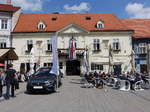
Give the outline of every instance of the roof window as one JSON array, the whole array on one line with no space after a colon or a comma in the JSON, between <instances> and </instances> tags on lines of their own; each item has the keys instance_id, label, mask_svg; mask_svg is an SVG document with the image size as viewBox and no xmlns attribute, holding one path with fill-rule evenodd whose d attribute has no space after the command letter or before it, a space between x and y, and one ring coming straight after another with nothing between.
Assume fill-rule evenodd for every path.
<instances>
[{"instance_id":1,"label":"roof window","mask_svg":"<svg viewBox=\"0 0 150 112\"><path fill-rule=\"evenodd\" d=\"M41 30L45 29L46 25L45 26L44 22L40 21L38 24L38 29Z\"/></svg>"},{"instance_id":2,"label":"roof window","mask_svg":"<svg viewBox=\"0 0 150 112\"><path fill-rule=\"evenodd\" d=\"M58 19L55 17L54 17L50 20L55 21Z\"/></svg>"},{"instance_id":3,"label":"roof window","mask_svg":"<svg viewBox=\"0 0 150 112\"><path fill-rule=\"evenodd\" d=\"M91 17L87 16L89 17L86 17L86 20L91 20Z\"/></svg>"},{"instance_id":4,"label":"roof window","mask_svg":"<svg viewBox=\"0 0 150 112\"><path fill-rule=\"evenodd\" d=\"M96 27L100 29L100 28L104 28L104 23L102 21L98 21Z\"/></svg>"}]
</instances>

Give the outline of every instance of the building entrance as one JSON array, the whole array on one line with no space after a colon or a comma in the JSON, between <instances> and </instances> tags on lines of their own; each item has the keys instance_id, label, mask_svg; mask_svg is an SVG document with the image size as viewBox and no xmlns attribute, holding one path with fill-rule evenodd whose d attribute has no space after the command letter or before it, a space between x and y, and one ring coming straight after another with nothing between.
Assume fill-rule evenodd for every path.
<instances>
[{"instance_id":1,"label":"building entrance","mask_svg":"<svg viewBox=\"0 0 150 112\"><path fill-rule=\"evenodd\" d=\"M80 71L81 73L80 68L80 61L76 60L67 60L66 63L66 75L80 75Z\"/></svg>"},{"instance_id":2,"label":"building entrance","mask_svg":"<svg viewBox=\"0 0 150 112\"><path fill-rule=\"evenodd\" d=\"M121 67L121 65L113 65L114 73L114 75L120 75L122 70Z\"/></svg>"},{"instance_id":3,"label":"building entrance","mask_svg":"<svg viewBox=\"0 0 150 112\"><path fill-rule=\"evenodd\" d=\"M142 64L141 63L140 68L141 73L147 72L147 65L146 64Z\"/></svg>"}]
</instances>

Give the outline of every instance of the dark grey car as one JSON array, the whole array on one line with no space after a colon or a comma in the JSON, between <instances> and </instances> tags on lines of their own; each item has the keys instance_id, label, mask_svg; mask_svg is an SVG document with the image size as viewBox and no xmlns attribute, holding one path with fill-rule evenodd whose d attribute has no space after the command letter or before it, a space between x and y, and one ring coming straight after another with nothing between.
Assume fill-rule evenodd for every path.
<instances>
[{"instance_id":1,"label":"dark grey car","mask_svg":"<svg viewBox=\"0 0 150 112\"><path fill-rule=\"evenodd\" d=\"M39 70L30 77L27 83L26 89L27 87L27 92L30 93L34 91L39 91L44 90L50 92L55 92L57 88L57 83L59 88L59 86L60 86L62 82L61 83L61 78L60 74L57 78L57 75L49 73L50 69L41 69Z\"/></svg>"}]
</instances>

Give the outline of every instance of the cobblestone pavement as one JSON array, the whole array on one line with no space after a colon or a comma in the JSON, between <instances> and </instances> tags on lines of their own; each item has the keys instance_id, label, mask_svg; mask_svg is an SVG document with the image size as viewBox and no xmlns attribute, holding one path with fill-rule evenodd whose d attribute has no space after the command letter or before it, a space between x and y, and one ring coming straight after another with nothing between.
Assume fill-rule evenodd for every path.
<instances>
[{"instance_id":1,"label":"cobblestone pavement","mask_svg":"<svg viewBox=\"0 0 150 112\"><path fill-rule=\"evenodd\" d=\"M0 112L150 112L150 90L147 90L135 92L129 91L131 92L123 92L118 90L114 90L111 88L102 89L88 88L81 88L80 79L80 77L74 76L70 77L66 77L63 79L63 83L62 87L60 87L57 93L47 94L35 94L29 95L25 93L25 83L21 84L21 89L16 92L17 93L17 97L6 101L7 100L0 99Z\"/></svg>"}]
</instances>

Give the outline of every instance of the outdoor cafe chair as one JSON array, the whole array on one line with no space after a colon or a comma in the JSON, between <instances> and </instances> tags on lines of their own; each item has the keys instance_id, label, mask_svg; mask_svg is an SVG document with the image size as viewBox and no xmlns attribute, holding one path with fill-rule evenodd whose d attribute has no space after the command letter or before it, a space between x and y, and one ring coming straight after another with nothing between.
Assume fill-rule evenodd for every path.
<instances>
[{"instance_id":1,"label":"outdoor cafe chair","mask_svg":"<svg viewBox=\"0 0 150 112\"><path fill-rule=\"evenodd\" d=\"M81 83L84 84L80 87L85 88L93 88L94 87L93 84L88 82L85 77L82 77L81 79Z\"/></svg>"},{"instance_id":2,"label":"outdoor cafe chair","mask_svg":"<svg viewBox=\"0 0 150 112\"><path fill-rule=\"evenodd\" d=\"M119 90L124 91L129 91L131 86L130 82L127 80L120 80L120 86Z\"/></svg>"},{"instance_id":3,"label":"outdoor cafe chair","mask_svg":"<svg viewBox=\"0 0 150 112\"><path fill-rule=\"evenodd\" d=\"M143 87L144 83L143 80L142 80L135 82L134 87L135 92L136 91L140 91L144 90Z\"/></svg>"},{"instance_id":4,"label":"outdoor cafe chair","mask_svg":"<svg viewBox=\"0 0 150 112\"><path fill-rule=\"evenodd\" d=\"M111 77L107 79L107 83L106 84L107 86L111 86L115 87L116 83L117 83L118 79L113 77Z\"/></svg>"}]
</instances>

